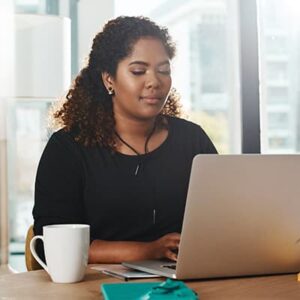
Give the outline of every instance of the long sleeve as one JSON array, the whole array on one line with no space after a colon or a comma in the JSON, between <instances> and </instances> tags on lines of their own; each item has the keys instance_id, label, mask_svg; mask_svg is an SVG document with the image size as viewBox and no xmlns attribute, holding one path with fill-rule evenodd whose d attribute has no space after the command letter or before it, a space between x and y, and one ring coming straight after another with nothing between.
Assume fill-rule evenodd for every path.
<instances>
[{"instance_id":1,"label":"long sleeve","mask_svg":"<svg viewBox=\"0 0 300 300\"><path fill-rule=\"evenodd\" d=\"M82 164L80 162L80 155L75 143L71 136L61 131L53 134L47 144L40 161L37 173L35 185L35 202L33 210L34 224L34 231L35 235L42 234L42 227L45 225L55 224L84 223L83 206L83 193L84 185ZM39 245L37 251L42 255Z\"/></svg>"}]
</instances>

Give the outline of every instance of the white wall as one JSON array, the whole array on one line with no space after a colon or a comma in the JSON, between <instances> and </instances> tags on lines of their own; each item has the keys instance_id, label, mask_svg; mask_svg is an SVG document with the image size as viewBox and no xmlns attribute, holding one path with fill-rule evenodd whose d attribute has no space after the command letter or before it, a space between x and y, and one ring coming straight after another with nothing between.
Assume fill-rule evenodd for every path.
<instances>
[{"instance_id":1,"label":"white wall","mask_svg":"<svg viewBox=\"0 0 300 300\"><path fill-rule=\"evenodd\" d=\"M0 10L0 141L4 139L5 137L4 98L8 96L12 96L14 93L14 52L15 48L14 41L14 32L13 1L0 0L1 9Z\"/></svg>"},{"instance_id":2,"label":"white wall","mask_svg":"<svg viewBox=\"0 0 300 300\"><path fill-rule=\"evenodd\" d=\"M0 0L0 79L0 263L4 264L8 262L8 247L9 243L8 234L8 209L7 196L6 151L6 145L5 100L6 96L12 96L14 92L14 36L14 21L13 16L14 4L12 0Z\"/></svg>"},{"instance_id":3,"label":"white wall","mask_svg":"<svg viewBox=\"0 0 300 300\"><path fill-rule=\"evenodd\" d=\"M16 16L16 30L15 75L15 97L36 97L55 98L61 95L68 87L70 83L71 73L70 34L70 19L56 16L34 15L21 14Z\"/></svg>"},{"instance_id":4,"label":"white wall","mask_svg":"<svg viewBox=\"0 0 300 300\"><path fill-rule=\"evenodd\" d=\"M0 103L0 247L0 263L8 263L8 223L10 227L10 236L15 236L15 229L17 222L21 221L16 212L17 202L22 195L22 205L19 210L24 209L25 201L22 193L20 197L16 192L21 185L16 184L20 179L33 177L29 172L32 165L32 160L28 159L29 155L23 160L21 154L28 153L36 156L34 161L36 164L41 153L36 154L39 149L32 138L26 130L31 127L36 131L40 129L38 114L41 105L46 98L52 100L63 94L70 85L71 74L70 19L57 16L18 14L14 16L14 1L6 2L12 4L4 6L5 2L0 0ZM32 105L31 109L23 109L21 118L17 118L17 114L21 114L18 105L27 102ZM26 120L23 130L24 136L20 136L20 122Z\"/></svg>"},{"instance_id":5,"label":"white wall","mask_svg":"<svg viewBox=\"0 0 300 300\"><path fill-rule=\"evenodd\" d=\"M114 0L79 0L78 7L78 65L80 70L84 63L85 58L87 57L90 51L91 46L93 38L96 33L100 31L105 23L114 16Z\"/></svg>"}]
</instances>

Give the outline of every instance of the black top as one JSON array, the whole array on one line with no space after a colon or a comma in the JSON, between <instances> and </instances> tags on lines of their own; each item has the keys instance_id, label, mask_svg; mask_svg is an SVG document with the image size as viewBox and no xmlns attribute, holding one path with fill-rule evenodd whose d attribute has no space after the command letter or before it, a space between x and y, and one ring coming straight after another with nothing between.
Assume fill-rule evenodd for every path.
<instances>
[{"instance_id":1,"label":"black top","mask_svg":"<svg viewBox=\"0 0 300 300\"><path fill-rule=\"evenodd\" d=\"M215 147L200 126L179 118L168 117L169 130L168 137L159 147L150 153L139 156L113 153L108 149L98 146L86 147L76 142L72 134L61 130L52 135L44 151L40 161L37 173L35 189L35 203L33 211L35 234L42 234L42 226L57 223L80 223L91 224L91 240L98 239L116 241L151 241L171 232L180 232L182 224L192 160L197 153L216 153Z\"/></svg>"}]
</instances>

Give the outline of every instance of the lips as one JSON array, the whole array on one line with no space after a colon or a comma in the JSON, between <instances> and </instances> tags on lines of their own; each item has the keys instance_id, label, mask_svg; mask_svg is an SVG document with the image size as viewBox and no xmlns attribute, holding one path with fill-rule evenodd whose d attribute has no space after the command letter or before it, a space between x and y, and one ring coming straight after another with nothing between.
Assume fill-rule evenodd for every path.
<instances>
[{"instance_id":1,"label":"lips","mask_svg":"<svg viewBox=\"0 0 300 300\"><path fill-rule=\"evenodd\" d=\"M158 96L154 95L150 95L152 96L147 96L141 97L141 101L142 100L149 104L157 104L155 103L161 102L162 98Z\"/></svg>"}]
</instances>

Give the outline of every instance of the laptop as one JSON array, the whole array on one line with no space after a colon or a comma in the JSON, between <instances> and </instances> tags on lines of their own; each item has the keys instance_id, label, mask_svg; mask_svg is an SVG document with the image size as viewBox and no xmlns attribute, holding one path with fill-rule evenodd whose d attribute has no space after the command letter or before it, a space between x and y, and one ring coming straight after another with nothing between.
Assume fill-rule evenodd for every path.
<instances>
[{"instance_id":1,"label":"laptop","mask_svg":"<svg viewBox=\"0 0 300 300\"><path fill-rule=\"evenodd\" d=\"M151 273L176 279L218 278L257 275L295 273L300 271L300 155L216 155L202 154L196 156L193 161L189 185L179 248L177 263L164 260L133 261L122 263L127 267Z\"/></svg>"}]
</instances>

